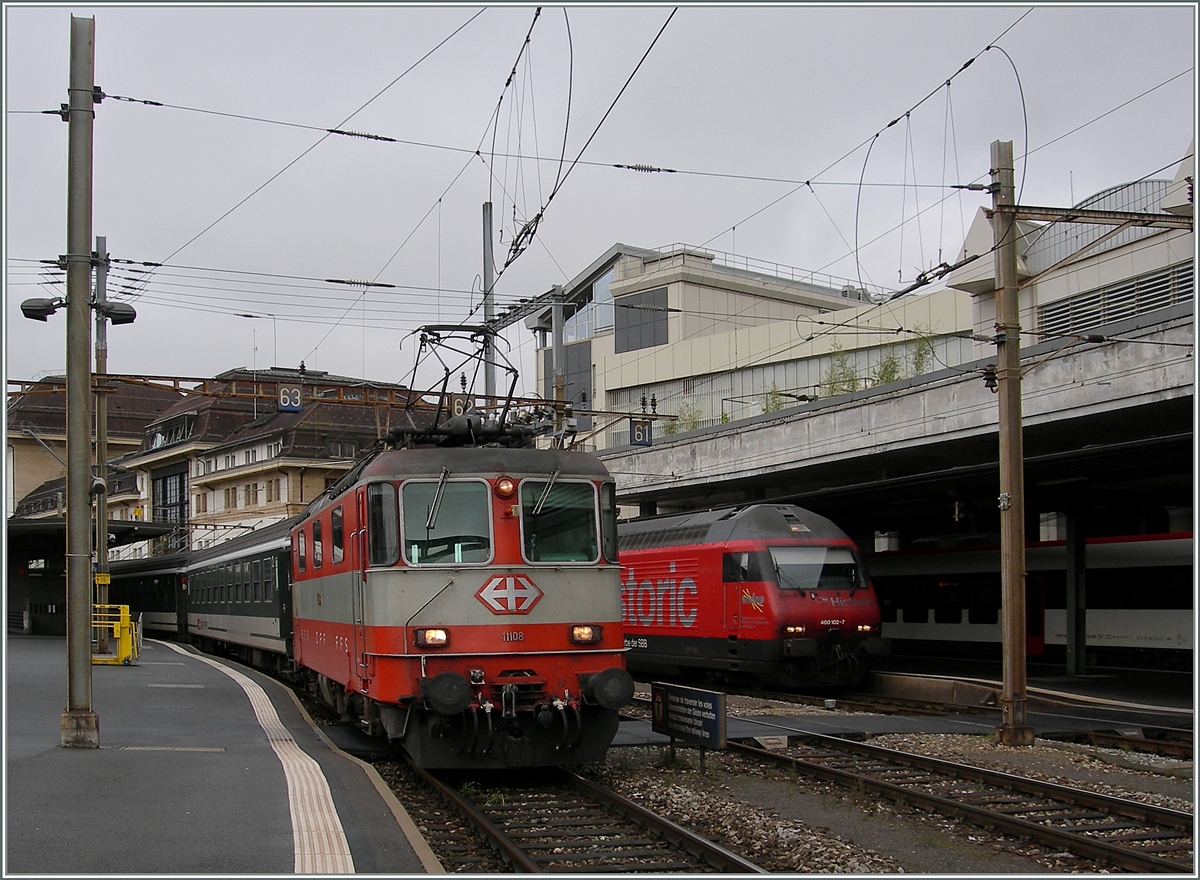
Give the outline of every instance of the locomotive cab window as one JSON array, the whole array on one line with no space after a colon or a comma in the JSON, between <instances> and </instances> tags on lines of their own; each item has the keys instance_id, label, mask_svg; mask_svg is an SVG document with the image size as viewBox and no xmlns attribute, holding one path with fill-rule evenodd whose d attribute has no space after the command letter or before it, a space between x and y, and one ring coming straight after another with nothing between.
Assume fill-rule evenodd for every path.
<instances>
[{"instance_id":1,"label":"locomotive cab window","mask_svg":"<svg viewBox=\"0 0 1200 880\"><path fill-rule=\"evenodd\" d=\"M767 581L772 579L773 564L770 554L762 551L724 552L722 559L723 581L727 583Z\"/></svg>"},{"instance_id":2,"label":"locomotive cab window","mask_svg":"<svg viewBox=\"0 0 1200 880\"><path fill-rule=\"evenodd\" d=\"M313 532L312 545L312 559L314 568L320 568L323 563L323 551L322 520L318 519L313 522L312 528Z\"/></svg>"},{"instance_id":3,"label":"locomotive cab window","mask_svg":"<svg viewBox=\"0 0 1200 880\"><path fill-rule=\"evenodd\" d=\"M604 483L601 487L601 520L604 557L608 562L618 562L618 537L616 488L614 483Z\"/></svg>"},{"instance_id":4,"label":"locomotive cab window","mask_svg":"<svg viewBox=\"0 0 1200 880\"><path fill-rule=\"evenodd\" d=\"M853 590L865 587L865 582L852 550L844 547L772 547L769 551L779 587L783 589L802 590Z\"/></svg>"},{"instance_id":5,"label":"locomotive cab window","mask_svg":"<svg viewBox=\"0 0 1200 880\"><path fill-rule=\"evenodd\" d=\"M390 483L373 483L368 486L367 493L368 545L369 563L374 566L387 566L394 565L400 556L397 500L395 486Z\"/></svg>"},{"instance_id":6,"label":"locomotive cab window","mask_svg":"<svg viewBox=\"0 0 1200 880\"><path fill-rule=\"evenodd\" d=\"M444 478L440 480L410 480L401 487L401 500L403 511L403 559L408 565L486 563L492 558L490 489L484 481L452 481Z\"/></svg>"},{"instance_id":7,"label":"locomotive cab window","mask_svg":"<svg viewBox=\"0 0 1200 880\"><path fill-rule=\"evenodd\" d=\"M521 483L521 524L524 558L530 562L595 562L599 555L596 489L590 482L560 482L552 480L527 480Z\"/></svg>"}]
</instances>

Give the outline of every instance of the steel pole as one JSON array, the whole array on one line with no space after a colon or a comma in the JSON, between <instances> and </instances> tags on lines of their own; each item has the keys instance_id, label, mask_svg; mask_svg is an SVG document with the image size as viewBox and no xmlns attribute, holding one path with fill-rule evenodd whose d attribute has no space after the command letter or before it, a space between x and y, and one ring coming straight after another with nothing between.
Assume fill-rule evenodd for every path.
<instances>
[{"instance_id":1,"label":"steel pole","mask_svg":"<svg viewBox=\"0 0 1200 880\"><path fill-rule=\"evenodd\" d=\"M1001 532L1002 628L1003 677L1001 702L1002 726L996 730L997 740L1006 745L1032 745L1035 733L1027 721L1026 668L1026 627L1024 506L1019 304L1017 269L1017 237L1012 142L995 141L991 146L991 171L993 186L993 232L995 241L997 378L999 401L999 449Z\"/></svg>"},{"instance_id":2,"label":"steel pole","mask_svg":"<svg viewBox=\"0 0 1200 880\"><path fill-rule=\"evenodd\" d=\"M102 309L106 301L106 280L108 261L106 237L96 236L96 289L95 342L95 397L96 473L101 483L95 498L96 512L96 580L95 604L106 605L109 600L109 573L107 511L108 488L107 399L110 390L105 379L107 371L107 317ZM101 654L108 654L108 632L101 628L97 634L97 651Z\"/></svg>"},{"instance_id":3,"label":"steel pole","mask_svg":"<svg viewBox=\"0 0 1200 880\"><path fill-rule=\"evenodd\" d=\"M99 748L99 720L91 705L91 509L90 353L91 341L89 306L91 282L92 162L95 19L71 17L69 102L67 288L67 505L66 528L68 695L66 710L61 719L61 745L71 747Z\"/></svg>"},{"instance_id":4,"label":"steel pole","mask_svg":"<svg viewBox=\"0 0 1200 880\"><path fill-rule=\"evenodd\" d=\"M494 319L493 276L494 265L493 248L493 229L492 202L485 202L483 206L483 290L484 326L491 332ZM494 338L489 332L484 341L484 359L485 393L489 407L495 404L496 386Z\"/></svg>"}]
</instances>

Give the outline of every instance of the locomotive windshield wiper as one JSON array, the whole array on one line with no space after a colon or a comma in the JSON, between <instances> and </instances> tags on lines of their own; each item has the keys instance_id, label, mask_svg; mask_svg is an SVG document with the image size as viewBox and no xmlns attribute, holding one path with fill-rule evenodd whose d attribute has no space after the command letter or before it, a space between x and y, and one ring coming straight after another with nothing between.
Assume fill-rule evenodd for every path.
<instances>
[{"instance_id":1,"label":"locomotive windshield wiper","mask_svg":"<svg viewBox=\"0 0 1200 880\"><path fill-rule=\"evenodd\" d=\"M778 579L781 578L785 580L794 588L802 592L806 589L782 569L778 562L773 562L775 571Z\"/></svg>"},{"instance_id":2,"label":"locomotive windshield wiper","mask_svg":"<svg viewBox=\"0 0 1200 880\"><path fill-rule=\"evenodd\" d=\"M429 512L425 525L426 533L434 528L438 515L446 484L448 480L449 472L448 468L444 467L441 470L441 474Z\"/></svg>"},{"instance_id":3,"label":"locomotive windshield wiper","mask_svg":"<svg viewBox=\"0 0 1200 880\"><path fill-rule=\"evenodd\" d=\"M539 515L544 505L548 498L550 492L561 471L561 468L555 468L551 474L547 483L532 512L533 517Z\"/></svg>"}]
</instances>

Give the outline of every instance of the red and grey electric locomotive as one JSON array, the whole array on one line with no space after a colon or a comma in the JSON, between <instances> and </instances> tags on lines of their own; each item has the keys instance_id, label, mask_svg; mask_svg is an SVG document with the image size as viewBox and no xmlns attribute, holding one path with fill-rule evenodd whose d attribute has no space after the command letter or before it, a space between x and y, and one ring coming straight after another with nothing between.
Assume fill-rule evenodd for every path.
<instances>
[{"instance_id":1,"label":"red and grey electric locomotive","mask_svg":"<svg viewBox=\"0 0 1200 880\"><path fill-rule=\"evenodd\" d=\"M620 595L615 484L598 458L570 449L566 426L554 435L551 449L536 448L533 437L552 425L544 412L509 418L517 371L508 365L512 383L499 415L486 418L471 409L470 398L447 395L448 367L431 419L406 406L407 425L393 428L384 440L391 447L363 461L311 505L290 532L294 658L314 690L338 708L357 716L364 728L398 742L420 767L445 769L582 764L602 759L617 730L620 708L632 699L634 684L625 668ZM477 370L487 355L488 329L438 326L422 329L417 364L426 350L459 351ZM470 335L477 354L456 349L452 336Z\"/></svg>"},{"instance_id":2,"label":"red and grey electric locomotive","mask_svg":"<svg viewBox=\"0 0 1200 880\"><path fill-rule=\"evenodd\" d=\"M745 674L777 687L845 686L861 681L868 669L868 647L879 637L880 608L853 541L830 520L793 505L757 504L741 508L727 508L631 521L619 525L627 666L631 671L675 675L697 672L710 678Z\"/></svg>"},{"instance_id":3,"label":"red and grey electric locomotive","mask_svg":"<svg viewBox=\"0 0 1200 880\"><path fill-rule=\"evenodd\" d=\"M309 510L291 533L295 659L329 702L359 717L364 726L400 742L419 765L430 768L479 768L584 763L602 759L617 729L619 709L633 697L633 681L624 668L617 557L615 485L599 460L582 452L477 446L457 448L396 449L380 453Z\"/></svg>"}]
</instances>

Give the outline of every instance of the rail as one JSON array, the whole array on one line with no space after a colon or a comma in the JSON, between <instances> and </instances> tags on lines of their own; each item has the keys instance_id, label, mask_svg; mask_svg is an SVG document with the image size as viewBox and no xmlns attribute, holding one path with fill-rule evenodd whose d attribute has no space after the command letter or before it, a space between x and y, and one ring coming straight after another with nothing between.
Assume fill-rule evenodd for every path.
<instances>
[{"instance_id":1,"label":"rail","mask_svg":"<svg viewBox=\"0 0 1200 880\"><path fill-rule=\"evenodd\" d=\"M729 749L781 764L800 774L875 793L904 804L928 809L1135 871L1193 873L1192 838L1194 815L1008 774L806 732L799 738L812 746L782 754L730 741Z\"/></svg>"}]
</instances>

